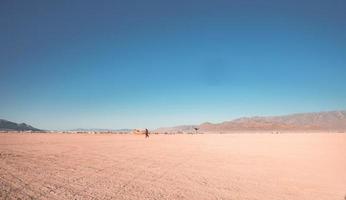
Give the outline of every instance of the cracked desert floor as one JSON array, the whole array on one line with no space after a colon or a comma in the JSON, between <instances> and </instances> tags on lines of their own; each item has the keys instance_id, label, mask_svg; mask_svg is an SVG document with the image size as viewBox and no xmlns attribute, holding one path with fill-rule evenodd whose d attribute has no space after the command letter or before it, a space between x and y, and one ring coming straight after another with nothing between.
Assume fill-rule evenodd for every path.
<instances>
[{"instance_id":1,"label":"cracked desert floor","mask_svg":"<svg viewBox=\"0 0 346 200\"><path fill-rule=\"evenodd\" d=\"M0 134L0 199L121 199L193 199L197 200L208 199L249 200L344 200L346 193L346 134L339 133L329 134L226 134L172 135L151 135L149 139L145 139L143 135L124 135L98 134L94 135L80 134Z\"/></svg>"}]
</instances>

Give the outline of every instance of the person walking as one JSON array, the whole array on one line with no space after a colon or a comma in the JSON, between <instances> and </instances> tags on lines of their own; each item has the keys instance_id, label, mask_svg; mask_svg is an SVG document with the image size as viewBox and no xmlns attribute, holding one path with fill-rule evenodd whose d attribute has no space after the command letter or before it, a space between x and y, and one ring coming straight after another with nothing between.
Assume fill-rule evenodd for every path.
<instances>
[{"instance_id":1,"label":"person walking","mask_svg":"<svg viewBox=\"0 0 346 200\"><path fill-rule=\"evenodd\" d=\"M145 129L145 137L148 138L149 138L149 133L148 129Z\"/></svg>"}]
</instances>

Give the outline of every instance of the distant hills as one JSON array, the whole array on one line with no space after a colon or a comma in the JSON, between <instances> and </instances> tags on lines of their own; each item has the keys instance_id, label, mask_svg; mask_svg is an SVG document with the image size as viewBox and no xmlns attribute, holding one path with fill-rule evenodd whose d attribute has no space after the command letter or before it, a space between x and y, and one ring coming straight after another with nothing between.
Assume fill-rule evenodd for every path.
<instances>
[{"instance_id":1,"label":"distant hills","mask_svg":"<svg viewBox=\"0 0 346 200\"><path fill-rule=\"evenodd\" d=\"M35 128L27 124L23 123L17 123L9 121L2 119L0 119L0 131L42 131L42 130Z\"/></svg>"},{"instance_id":2,"label":"distant hills","mask_svg":"<svg viewBox=\"0 0 346 200\"><path fill-rule=\"evenodd\" d=\"M163 133L191 133L195 132L194 128L198 128L198 132L205 133L218 133L239 132L286 131L327 131L346 132L346 111L331 111L329 112L303 113L279 116L259 117L245 117L219 123L211 123L207 122L199 125L185 125L172 127L160 128L150 132ZM0 120L0 131L43 131L40 129L36 128L24 123L17 123L1 119ZM69 131L86 132L131 132L133 129L120 129L116 130L106 129L75 129Z\"/></svg>"},{"instance_id":3,"label":"distant hills","mask_svg":"<svg viewBox=\"0 0 346 200\"><path fill-rule=\"evenodd\" d=\"M194 128L198 128L200 132L213 132L217 133L232 132L262 131L346 131L346 111L331 111L329 112L307 113L303 113L279 116L261 117L245 117L236 119L231 121L227 121L220 123L211 123L207 122L199 125L177 126L178 127L160 128L154 131L159 132L165 132L169 133L176 132L194 132Z\"/></svg>"}]
</instances>

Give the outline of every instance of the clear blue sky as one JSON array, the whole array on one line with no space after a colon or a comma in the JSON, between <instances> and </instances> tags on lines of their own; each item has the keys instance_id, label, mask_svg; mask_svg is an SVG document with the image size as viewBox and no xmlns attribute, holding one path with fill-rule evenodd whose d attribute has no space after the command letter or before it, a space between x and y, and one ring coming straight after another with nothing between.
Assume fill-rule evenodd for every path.
<instances>
[{"instance_id":1,"label":"clear blue sky","mask_svg":"<svg viewBox=\"0 0 346 200\"><path fill-rule=\"evenodd\" d=\"M151 128L183 124L198 124L206 121L219 122L243 116L260 115L273 115L300 112L346 109L346 0L265 0L210 1L196 0L171 1L159 0L89 1L85 0L25 1L0 0L0 118L21 122L26 122L39 128L52 129L91 128L126 128L147 127Z\"/></svg>"}]
</instances>

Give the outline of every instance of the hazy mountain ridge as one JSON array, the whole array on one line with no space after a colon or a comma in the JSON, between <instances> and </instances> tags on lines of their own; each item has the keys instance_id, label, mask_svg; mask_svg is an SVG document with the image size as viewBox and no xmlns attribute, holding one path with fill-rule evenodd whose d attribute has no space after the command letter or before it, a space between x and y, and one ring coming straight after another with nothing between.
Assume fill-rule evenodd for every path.
<instances>
[{"instance_id":1,"label":"hazy mountain ridge","mask_svg":"<svg viewBox=\"0 0 346 200\"><path fill-rule=\"evenodd\" d=\"M0 131L41 131L41 130L24 123L17 123L2 119L0 119Z\"/></svg>"},{"instance_id":2,"label":"hazy mountain ridge","mask_svg":"<svg viewBox=\"0 0 346 200\"><path fill-rule=\"evenodd\" d=\"M166 132L191 132L195 127L199 128L201 132L221 132L244 131L346 131L346 111L330 111L328 112L304 113L291 114L289 115L275 116L261 117L257 116L253 117L246 117L235 119L231 121L227 121L220 123L211 123L207 122L199 125L191 126L186 126L191 128L187 130L180 127L187 127L185 126L180 126L168 128L162 130L170 130ZM157 128L156 132L161 132L162 129L158 129Z\"/></svg>"},{"instance_id":3,"label":"hazy mountain ridge","mask_svg":"<svg viewBox=\"0 0 346 200\"><path fill-rule=\"evenodd\" d=\"M194 128L198 128L200 132L217 132L221 133L225 132L248 131L342 131L342 132L346 131L346 111L331 111L329 112L301 113L278 116L269 116L261 117L257 116L253 117L244 117L220 123L211 123L207 122L199 125L184 125L180 126L159 128L151 132L164 133L190 133L195 132ZM6 120L0 119L0 131L43 131L24 123L17 123ZM87 131L103 132L114 131L129 132L133 129L119 129L115 130L107 129L75 129L72 131L76 131L89 132Z\"/></svg>"}]
</instances>

